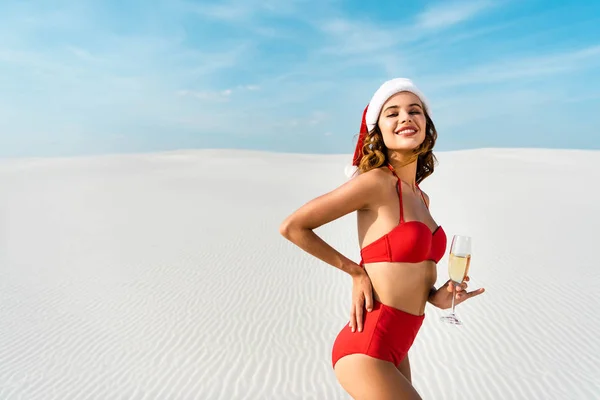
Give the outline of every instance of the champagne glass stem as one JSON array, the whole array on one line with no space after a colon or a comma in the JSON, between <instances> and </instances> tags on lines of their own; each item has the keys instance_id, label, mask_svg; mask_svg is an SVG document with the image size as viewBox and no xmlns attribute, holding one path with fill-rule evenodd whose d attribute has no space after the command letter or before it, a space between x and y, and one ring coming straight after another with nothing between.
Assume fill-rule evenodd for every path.
<instances>
[{"instance_id":1,"label":"champagne glass stem","mask_svg":"<svg viewBox=\"0 0 600 400\"><path fill-rule=\"evenodd\" d=\"M452 303L452 315L456 314L455 313L455 307L456 289L456 285L453 281L453 286Z\"/></svg>"}]
</instances>

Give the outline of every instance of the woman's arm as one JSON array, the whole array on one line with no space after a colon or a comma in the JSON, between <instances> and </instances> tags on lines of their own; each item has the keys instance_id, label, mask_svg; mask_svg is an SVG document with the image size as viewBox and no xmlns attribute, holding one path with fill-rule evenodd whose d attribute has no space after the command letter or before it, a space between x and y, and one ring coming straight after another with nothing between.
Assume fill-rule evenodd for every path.
<instances>
[{"instance_id":1,"label":"woman's arm","mask_svg":"<svg viewBox=\"0 0 600 400\"><path fill-rule=\"evenodd\" d=\"M343 255L328 244L312 231L321 226L357 210L370 208L383 187L382 171L375 169L359 175L332 191L316 198L308 202L284 220L279 229L280 233L286 238L308 253L354 277L363 274L364 270L360 266Z\"/></svg>"},{"instance_id":2,"label":"woman's arm","mask_svg":"<svg viewBox=\"0 0 600 400\"><path fill-rule=\"evenodd\" d=\"M430 290L428 298L428 303L429 301L432 305L437 307L437 306L434 302L434 296L437 291L434 284Z\"/></svg>"}]
</instances>

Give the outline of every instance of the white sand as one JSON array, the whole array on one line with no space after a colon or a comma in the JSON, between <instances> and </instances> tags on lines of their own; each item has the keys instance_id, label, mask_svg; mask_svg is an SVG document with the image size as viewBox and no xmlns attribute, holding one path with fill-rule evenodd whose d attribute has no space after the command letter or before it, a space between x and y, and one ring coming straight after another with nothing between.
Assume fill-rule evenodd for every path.
<instances>
[{"instance_id":1,"label":"white sand","mask_svg":"<svg viewBox=\"0 0 600 400\"><path fill-rule=\"evenodd\" d=\"M234 151L186 151L160 154L0 161L0 400L103 399L346 399L331 370L331 344L349 315L351 281L346 275L306 254L278 234L280 221L302 204L344 182L344 167L351 156L313 156ZM450 327L438 321L443 312L428 305L427 318L410 354L414 384L424 399L600 399L600 266L598 262L600 218L600 152L545 150L479 150L437 153L441 165L421 186L431 197L431 211L448 234L465 233L475 237L471 287L485 286L487 293L456 308L466 325ZM354 214L319 229L318 233L349 257L359 259ZM438 285L447 279L446 257L439 265Z\"/></svg>"}]
</instances>

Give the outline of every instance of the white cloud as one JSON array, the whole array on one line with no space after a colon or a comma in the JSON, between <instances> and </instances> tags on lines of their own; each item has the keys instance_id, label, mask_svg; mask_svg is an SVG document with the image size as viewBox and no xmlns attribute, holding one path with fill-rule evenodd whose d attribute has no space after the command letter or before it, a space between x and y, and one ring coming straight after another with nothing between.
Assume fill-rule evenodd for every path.
<instances>
[{"instance_id":1,"label":"white cloud","mask_svg":"<svg viewBox=\"0 0 600 400\"><path fill-rule=\"evenodd\" d=\"M203 17L224 22L233 23L243 23L267 16L290 17L301 20L310 20L314 17L315 11L325 9L332 3L336 3L336 0L228 0L224 1L215 1L199 4L185 1L181 3L182 7Z\"/></svg>"},{"instance_id":2,"label":"white cloud","mask_svg":"<svg viewBox=\"0 0 600 400\"><path fill-rule=\"evenodd\" d=\"M491 1L444 1L428 8L416 17L417 26L427 29L436 29L445 28L471 19L494 5Z\"/></svg>"},{"instance_id":3,"label":"white cloud","mask_svg":"<svg viewBox=\"0 0 600 400\"><path fill-rule=\"evenodd\" d=\"M192 97L201 100L209 102L224 102L229 101L232 90L230 89L219 91L207 91L185 90L181 90L177 91L177 95L183 97Z\"/></svg>"},{"instance_id":4,"label":"white cloud","mask_svg":"<svg viewBox=\"0 0 600 400\"><path fill-rule=\"evenodd\" d=\"M318 125L322 123L328 118L328 114L322 111L313 111L313 112L307 121L308 125L313 126Z\"/></svg>"},{"instance_id":5,"label":"white cloud","mask_svg":"<svg viewBox=\"0 0 600 400\"><path fill-rule=\"evenodd\" d=\"M461 72L454 72L425 78L432 87L442 88L456 86L469 86L498 83L528 78L543 79L568 72L596 67L600 67L600 45L596 45L577 50L561 52L543 55L528 56L517 58L500 59L486 64L481 64Z\"/></svg>"},{"instance_id":6,"label":"white cloud","mask_svg":"<svg viewBox=\"0 0 600 400\"><path fill-rule=\"evenodd\" d=\"M386 59L380 63L386 71L389 65L396 65L404 59L408 58L413 51L419 51L419 41L426 39L438 30L461 24L476 17L490 8L501 6L490 1L481 0L473 2L457 1L438 3L417 14L412 23L399 24L367 23L363 21L339 17L323 21L318 26L320 30L328 35L328 39L331 43L324 46L319 52L330 55L353 56L360 55L366 57ZM489 27L485 29L479 29L474 32L468 32L454 33L454 36L464 38L468 36L472 38L490 31ZM395 70L402 69L396 66Z\"/></svg>"},{"instance_id":7,"label":"white cloud","mask_svg":"<svg viewBox=\"0 0 600 400\"><path fill-rule=\"evenodd\" d=\"M223 21L232 22L240 21L249 19L252 15L254 11L252 7L249 3L235 2L230 2L226 3L199 4L191 6L194 12L202 16Z\"/></svg>"},{"instance_id":8,"label":"white cloud","mask_svg":"<svg viewBox=\"0 0 600 400\"><path fill-rule=\"evenodd\" d=\"M240 86L237 88L250 91L255 91L260 90L260 86L258 85L250 84L248 85Z\"/></svg>"},{"instance_id":9,"label":"white cloud","mask_svg":"<svg viewBox=\"0 0 600 400\"><path fill-rule=\"evenodd\" d=\"M334 55L356 55L361 54L367 56L371 53L394 46L403 36L396 30L369 24L359 21L348 19L336 18L322 23L320 29L325 33L329 35L329 39L332 43L321 50L322 53Z\"/></svg>"}]
</instances>

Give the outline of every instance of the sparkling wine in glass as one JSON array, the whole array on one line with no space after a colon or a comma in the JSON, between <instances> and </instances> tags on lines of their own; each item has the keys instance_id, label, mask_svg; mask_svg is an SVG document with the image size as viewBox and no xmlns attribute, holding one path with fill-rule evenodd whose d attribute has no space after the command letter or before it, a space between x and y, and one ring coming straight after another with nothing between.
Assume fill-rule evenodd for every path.
<instances>
[{"instance_id":1,"label":"sparkling wine in glass","mask_svg":"<svg viewBox=\"0 0 600 400\"><path fill-rule=\"evenodd\" d=\"M456 325L460 325L463 323L456 317L455 310L456 286L461 284L468 274L472 251L471 246L471 236L454 235L452 241L448 265L449 276L453 283L452 308L451 313L441 318L442 321Z\"/></svg>"}]
</instances>

